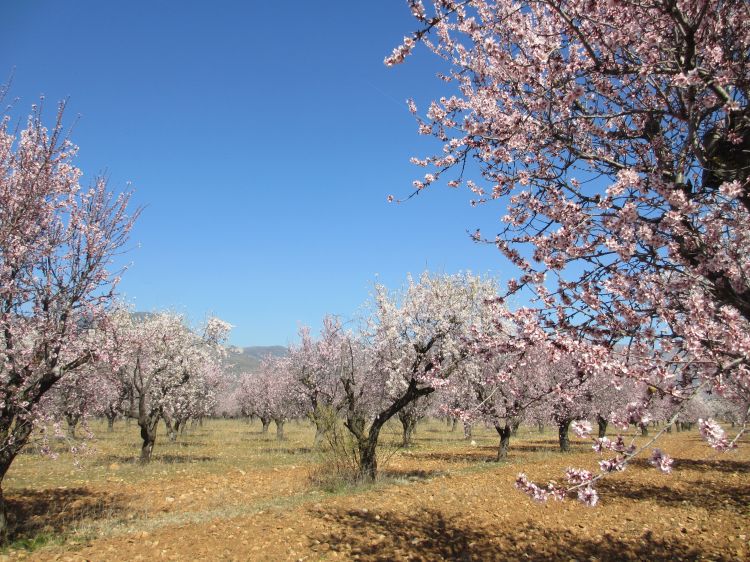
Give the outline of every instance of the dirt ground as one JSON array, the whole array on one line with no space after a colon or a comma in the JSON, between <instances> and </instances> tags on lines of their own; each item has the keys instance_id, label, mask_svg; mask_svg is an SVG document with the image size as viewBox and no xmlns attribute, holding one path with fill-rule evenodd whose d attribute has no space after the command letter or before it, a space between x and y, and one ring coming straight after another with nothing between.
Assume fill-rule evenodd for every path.
<instances>
[{"instance_id":1,"label":"dirt ground","mask_svg":"<svg viewBox=\"0 0 750 562\"><path fill-rule=\"evenodd\" d=\"M599 485L601 502L590 509L573 500L537 505L512 486L520 470L536 481L559 478L569 465L594 469L597 458L584 441L575 440L573 453L559 454L552 432L542 435L525 428L512 443L511 458L505 463L489 462L495 455L495 437L490 431L474 430L474 446L436 421L421 426L412 450L396 450L383 462L381 482L369 487L352 488L327 482L326 457L309 449L313 434L307 426L288 424L288 439L279 443L240 421L211 421L176 443L158 442L154 462L146 469L134 463L138 448L136 428L121 424L113 434L100 433L95 443L98 452L84 459L83 469L73 468L68 457L48 461L32 451L18 459L5 483L16 527L16 542L0 556L0 560L588 560L749 560L750 552L750 442L726 455L709 450L695 431L669 434L658 445L676 457L673 475L663 475L641 460Z\"/></svg>"}]
</instances>

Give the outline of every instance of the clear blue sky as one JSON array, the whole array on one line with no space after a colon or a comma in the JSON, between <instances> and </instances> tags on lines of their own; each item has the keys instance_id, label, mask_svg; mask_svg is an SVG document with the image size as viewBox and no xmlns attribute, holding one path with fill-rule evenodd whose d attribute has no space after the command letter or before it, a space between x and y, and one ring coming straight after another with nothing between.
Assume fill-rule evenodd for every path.
<instances>
[{"instance_id":1,"label":"clear blue sky","mask_svg":"<svg viewBox=\"0 0 750 562\"><path fill-rule=\"evenodd\" d=\"M504 210L498 206L472 209L468 194L440 187L400 205L386 203L386 195L406 196L411 190L411 181L425 172L408 163L411 156L429 153L430 140L419 135L403 101L414 96L422 109L443 85L434 77L436 61L422 49L401 66L388 70L381 61L415 25L404 0L308 2L206 1L163 2L136 0L125 2L8 0L0 12L0 80L13 74L11 97L18 99L13 112L20 116L44 94L50 120L57 100L68 99L67 121L75 124L72 139L81 148L77 163L89 177L105 171L115 191L132 182L136 203L146 207L132 235L131 266L119 289L138 310L174 309L198 321L211 312L235 325L231 340L236 345L285 344L295 339L299 324L318 326L325 312L352 317L367 298L375 278L390 286L400 285L408 272L473 270L506 279L511 271L494 248L474 245L464 232L478 227L490 234Z\"/></svg>"}]
</instances>

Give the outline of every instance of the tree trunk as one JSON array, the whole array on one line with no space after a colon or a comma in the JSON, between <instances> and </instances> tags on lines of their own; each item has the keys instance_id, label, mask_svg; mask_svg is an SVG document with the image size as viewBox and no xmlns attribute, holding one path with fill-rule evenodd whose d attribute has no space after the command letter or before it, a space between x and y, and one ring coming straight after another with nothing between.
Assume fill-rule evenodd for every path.
<instances>
[{"instance_id":1,"label":"tree trunk","mask_svg":"<svg viewBox=\"0 0 750 562\"><path fill-rule=\"evenodd\" d=\"M114 424L116 416L117 415L107 415L107 432L111 434L114 430Z\"/></svg>"},{"instance_id":2,"label":"tree trunk","mask_svg":"<svg viewBox=\"0 0 750 562\"><path fill-rule=\"evenodd\" d=\"M497 461L507 458L509 449L510 440L512 432L512 426L507 423L503 426L496 424L494 426L500 437L500 441L498 449Z\"/></svg>"},{"instance_id":3,"label":"tree trunk","mask_svg":"<svg viewBox=\"0 0 750 562\"><path fill-rule=\"evenodd\" d=\"M402 447L406 448L411 447L413 440L413 436L417 422L417 418L413 413L406 410L401 410L398 414L399 421L401 422L403 430L402 435Z\"/></svg>"},{"instance_id":4,"label":"tree trunk","mask_svg":"<svg viewBox=\"0 0 750 562\"><path fill-rule=\"evenodd\" d=\"M455 432L457 428L458 421L457 417L452 419L451 432Z\"/></svg>"},{"instance_id":5,"label":"tree trunk","mask_svg":"<svg viewBox=\"0 0 750 562\"><path fill-rule=\"evenodd\" d=\"M0 485L0 544L4 545L7 544L9 537L9 533L7 513L7 509L4 498L2 488Z\"/></svg>"},{"instance_id":6,"label":"tree trunk","mask_svg":"<svg viewBox=\"0 0 750 562\"><path fill-rule=\"evenodd\" d=\"M72 414L66 414L67 428L67 437L72 440L75 439L75 429L78 423L80 416Z\"/></svg>"},{"instance_id":7,"label":"tree trunk","mask_svg":"<svg viewBox=\"0 0 750 562\"><path fill-rule=\"evenodd\" d=\"M511 434L514 438L515 437L519 434L518 433L520 426L520 418L513 418L510 425Z\"/></svg>"},{"instance_id":8,"label":"tree trunk","mask_svg":"<svg viewBox=\"0 0 750 562\"><path fill-rule=\"evenodd\" d=\"M176 431L170 418L164 415L164 421L166 426L167 434L168 438L170 442L175 442L177 435Z\"/></svg>"},{"instance_id":9,"label":"tree trunk","mask_svg":"<svg viewBox=\"0 0 750 562\"><path fill-rule=\"evenodd\" d=\"M160 415L154 416L152 416L139 419L139 423L141 436L143 442L140 457L140 463L144 465L150 462L157 434L156 432Z\"/></svg>"},{"instance_id":10,"label":"tree trunk","mask_svg":"<svg viewBox=\"0 0 750 562\"><path fill-rule=\"evenodd\" d=\"M647 424L642 424L644 423L640 424L641 434L643 437L647 437L649 434L649 429Z\"/></svg>"},{"instance_id":11,"label":"tree trunk","mask_svg":"<svg viewBox=\"0 0 750 562\"><path fill-rule=\"evenodd\" d=\"M472 437L472 426L469 422L464 422L463 429L464 427L464 439L469 441Z\"/></svg>"},{"instance_id":12,"label":"tree trunk","mask_svg":"<svg viewBox=\"0 0 750 562\"><path fill-rule=\"evenodd\" d=\"M285 420L280 418L278 419L273 419L276 426L276 437L277 441L282 441L285 439L284 432L284 428Z\"/></svg>"},{"instance_id":13,"label":"tree trunk","mask_svg":"<svg viewBox=\"0 0 750 562\"><path fill-rule=\"evenodd\" d=\"M538 433L543 434L545 429L545 427L543 423L541 422L537 422Z\"/></svg>"},{"instance_id":14,"label":"tree trunk","mask_svg":"<svg viewBox=\"0 0 750 562\"><path fill-rule=\"evenodd\" d=\"M372 482L376 479L377 473L377 458L376 454L377 436L374 440L371 435L368 439L358 443L359 455L359 470L358 479L363 482Z\"/></svg>"},{"instance_id":15,"label":"tree trunk","mask_svg":"<svg viewBox=\"0 0 750 562\"><path fill-rule=\"evenodd\" d=\"M318 420L315 421L316 430L315 434L313 447L316 449L320 448L326 435L326 431L324 423Z\"/></svg>"},{"instance_id":16,"label":"tree trunk","mask_svg":"<svg viewBox=\"0 0 750 562\"><path fill-rule=\"evenodd\" d=\"M272 420L269 418L260 418L262 423L262 429L261 433L263 434L267 434Z\"/></svg>"},{"instance_id":17,"label":"tree trunk","mask_svg":"<svg viewBox=\"0 0 750 562\"><path fill-rule=\"evenodd\" d=\"M561 452L570 452L569 428L572 420L564 420L558 423L559 444Z\"/></svg>"},{"instance_id":18,"label":"tree trunk","mask_svg":"<svg viewBox=\"0 0 750 562\"><path fill-rule=\"evenodd\" d=\"M600 439L604 438L606 436L606 432L608 425L608 420L601 415L597 415L598 435Z\"/></svg>"}]
</instances>

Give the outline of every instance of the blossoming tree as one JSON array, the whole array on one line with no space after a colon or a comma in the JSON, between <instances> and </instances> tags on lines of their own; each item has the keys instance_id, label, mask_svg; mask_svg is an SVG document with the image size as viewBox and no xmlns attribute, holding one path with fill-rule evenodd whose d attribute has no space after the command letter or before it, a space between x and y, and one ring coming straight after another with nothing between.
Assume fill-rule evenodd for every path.
<instances>
[{"instance_id":1,"label":"blossoming tree","mask_svg":"<svg viewBox=\"0 0 750 562\"><path fill-rule=\"evenodd\" d=\"M508 208L496 238L474 237L495 244L520 270L520 276L509 284L509 292L526 290L536 298L520 313L542 327L539 337L571 352L587 340L589 368L600 370L598 346L624 345L629 358L611 365L610 377L630 377L684 402L707 388L747 404L750 376L750 188L747 163L750 146L750 4L725 0L657 0L650 2L599 0L436 0L429 14L420 0L408 0L420 28L384 61L389 65L401 62L420 41L445 61L446 95L432 102L424 115L410 102L422 134L435 136L443 146L436 154L413 160L430 171L415 183L416 193L445 178L449 186L469 189L473 204L501 201ZM704 435L721 448L729 443L713 420L701 420ZM576 472L570 480L586 501L593 499L587 479ZM644 408L631 408L630 416Z\"/></svg>"},{"instance_id":2,"label":"blossoming tree","mask_svg":"<svg viewBox=\"0 0 750 562\"><path fill-rule=\"evenodd\" d=\"M208 389L207 379L214 377L219 370L220 346L232 326L216 318L209 319L201 333L189 327L182 316L165 312L149 314L142 317L135 317L125 311L121 311L116 316L117 326L115 331L120 363L125 366L121 371L124 383L130 387L137 410L129 415L137 418L143 443L140 458L141 463L149 463L156 439L156 429L160 419L187 408L190 398Z\"/></svg>"},{"instance_id":3,"label":"blossoming tree","mask_svg":"<svg viewBox=\"0 0 750 562\"><path fill-rule=\"evenodd\" d=\"M123 249L138 211L127 215L129 195L111 195L104 179L97 179L89 189L82 188L79 182L82 173L72 162L78 149L63 135L62 105L55 125L49 130L42 124L41 110L35 110L21 132L14 135L8 116L0 119L0 332L0 483L14 459L27 442L34 427L37 405L56 383L75 373L98 356L106 355L107 350L92 332L104 325L118 275L110 271L113 256ZM7 527L4 502L0 491L0 539L6 539Z\"/></svg>"},{"instance_id":4,"label":"blossoming tree","mask_svg":"<svg viewBox=\"0 0 750 562\"><path fill-rule=\"evenodd\" d=\"M494 282L471 275L433 276L425 273L417 281L411 278L401 292L393 292L380 285L375 287L371 313L367 319L359 346L351 344L349 365L342 371L346 425L357 443L360 478L371 481L377 474L377 446L380 433L385 423L408 405L446 385L469 354L472 327L492 326L482 314L487 310L486 304L497 298L497 288Z\"/></svg>"}]
</instances>

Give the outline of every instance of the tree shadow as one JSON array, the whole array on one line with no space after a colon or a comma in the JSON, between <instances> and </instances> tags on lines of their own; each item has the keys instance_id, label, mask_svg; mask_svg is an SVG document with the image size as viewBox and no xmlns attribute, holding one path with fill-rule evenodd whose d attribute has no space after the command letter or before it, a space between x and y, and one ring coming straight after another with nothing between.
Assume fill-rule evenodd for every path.
<instances>
[{"instance_id":1,"label":"tree shadow","mask_svg":"<svg viewBox=\"0 0 750 562\"><path fill-rule=\"evenodd\" d=\"M568 530L545 528L531 522L509 529L496 526L482 528L455 521L434 510L423 510L409 515L395 514L377 514L361 510L340 510L332 512L317 512L325 521L326 530L319 536L311 537L310 549L319 553L334 551L349 559L376 561L398 560L453 560L457 561L524 560L539 561L576 559L583 560L594 559L607 562L627 560L671 561L677 558L681 560L700 560L705 554L678 540L654 538L650 532L624 540L608 536L596 539L576 534ZM717 557L712 553L713 560L729 560L730 558Z\"/></svg>"},{"instance_id":2,"label":"tree shadow","mask_svg":"<svg viewBox=\"0 0 750 562\"><path fill-rule=\"evenodd\" d=\"M215 461L217 457L201 455L195 455L157 454L153 454L151 460L151 464L157 463L174 464L185 464L194 463ZM99 456L96 464L100 466L107 466L112 464L131 465L139 464L141 458L137 455L131 456L111 454Z\"/></svg>"},{"instance_id":3,"label":"tree shadow","mask_svg":"<svg viewBox=\"0 0 750 562\"><path fill-rule=\"evenodd\" d=\"M217 457L204 455L182 455L160 454L152 456L152 462L159 462L167 464L188 464L205 462L209 462L217 460Z\"/></svg>"},{"instance_id":4,"label":"tree shadow","mask_svg":"<svg viewBox=\"0 0 750 562\"><path fill-rule=\"evenodd\" d=\"M488 462L496 460L497 454L497 447L478 447L471 451L445 452L410 452L408 458L426 460L433 460L451 463L465 463Z\"/></svg>"},{"instance_id":5,"label":"tree shadow","mask_svg":"<svg viewBox=\"0 0 750 562\"><path fill-rule=\"evenodd\" d=\"M675 471L684 470L692 470L702 472L741 473L745 473L750 472L750 461L742 461L724 458L703 460L693 459L675 458L673 468ZM636 466L648 469L653 469L647 459L639 458L629 462L632 466Z\"/></svg>"},{"instance_id":6,"label":"tree shadow","mask_svg":"<svg viewBox=\"0 0 750 562\"><path fill-rule=\"evenodd\" d=\"M262 453L270 453L294 455L307 454L312 453L313 449L309 447L265 447L258 450Z\"/></svg>"},{"instance_id":7,"label":"tree shadow","mask_svg":"<svg viewBox=\"0 0 750 562\"><path fill-rule=\"evenodd\" d=\"M626 480L608 481L604 478L599 485L602 497L618 497L630 500L640 500L653 501L663 506L672 508L677 507L691 507L706 510L710 512L721 511L732 511L750 515L750 490L744 485L734 485L713 480L707 480L691 483L689 489L683 490L674 487L672 481L665 481L664 485L630 482ZM658 474L656 470L652 468L654 472L654 478L669 478L669 476Z\"/></svg>"},{"instance_id":8,"label":"tree shadow","mask_svg":"<svg viewBox=\"0 0 750 562\"><path fill-rule=\"evenodd\" d=\"M165 443L165 445L170 446L174 446L183 448L190 447L202 447L207 446L207 442L197 441L181 441L179 438L175 441Z\"/></svg>"},{"instance_id":9,"label":"tree shadow","mask_svg":"<svg viewBox=\"0 0 750 562\"><path fill-rule=\"evenodd\" d=\"M98 520L124 515L127 511L125 499L122 495L109 492L93 492L85 488L73 488L63 489L35 490L24 489L11 491L6 497L8 509L9 535L11 540L30 539L41 534L66 534L73 531L85 519Z\"/></svg>"},{"instance_id":10,"label":"tree shadow","mask_svg":"<svg viewBox=\"0 0 750 562\"><path fill-rule=\"evenodd\" d=\"M386 479L390 479L414 481L425 481L447 473L443 471L435 470L405 469L400 469L395 468L391 469L380 470L379 478Z\"/></svg>"}]
</instances>

